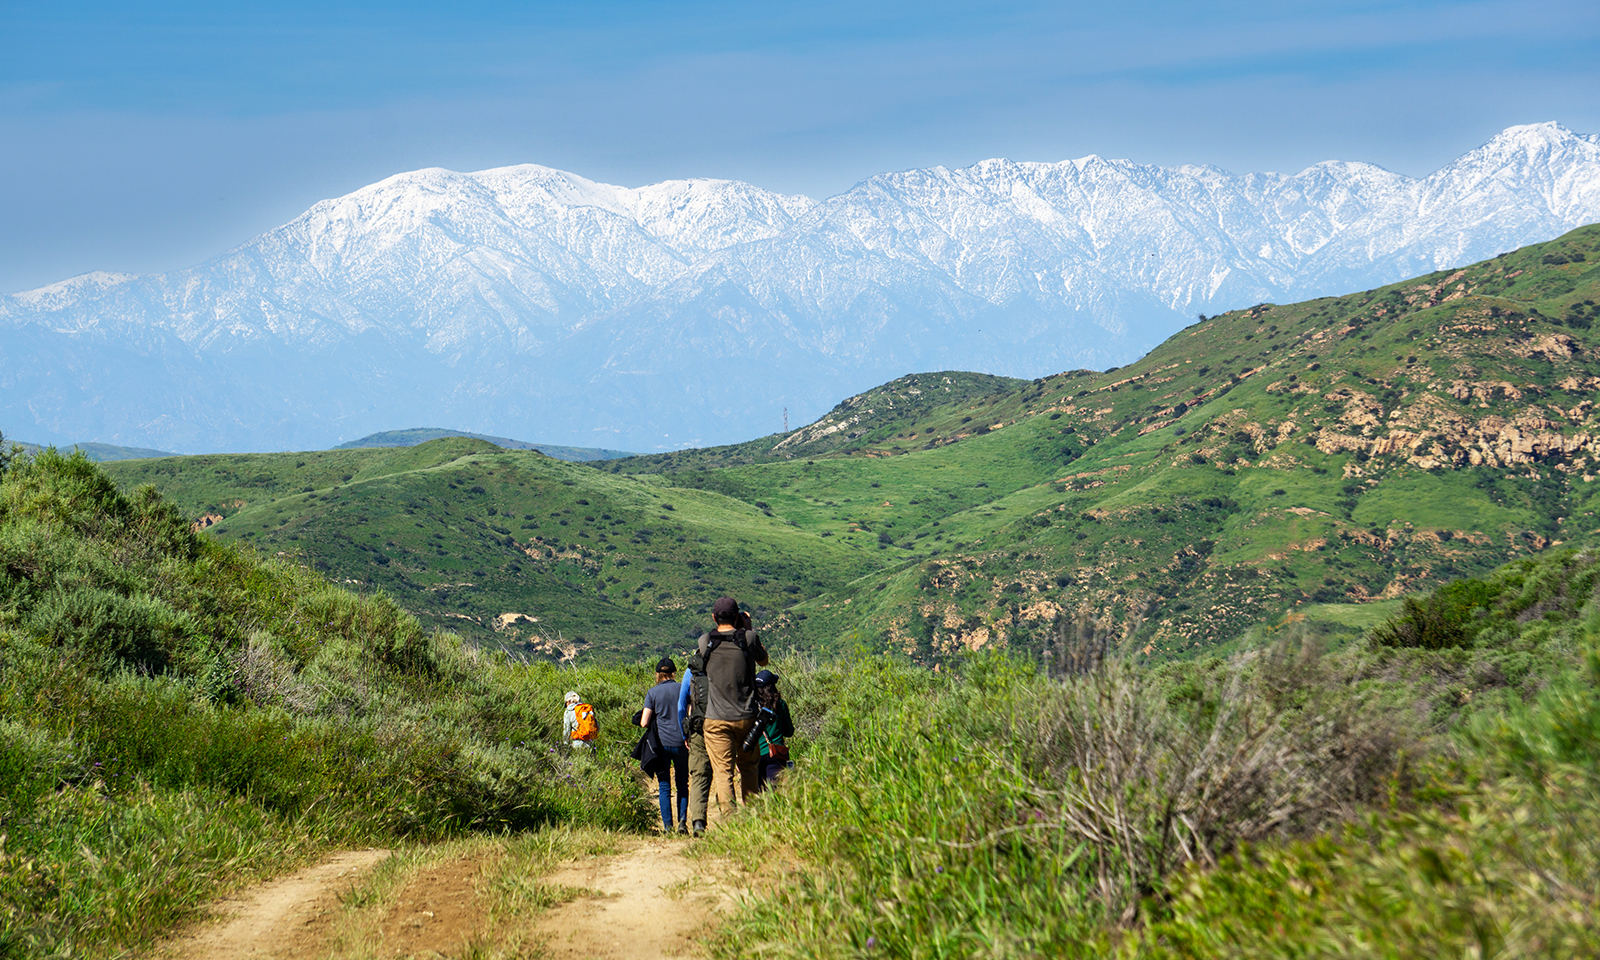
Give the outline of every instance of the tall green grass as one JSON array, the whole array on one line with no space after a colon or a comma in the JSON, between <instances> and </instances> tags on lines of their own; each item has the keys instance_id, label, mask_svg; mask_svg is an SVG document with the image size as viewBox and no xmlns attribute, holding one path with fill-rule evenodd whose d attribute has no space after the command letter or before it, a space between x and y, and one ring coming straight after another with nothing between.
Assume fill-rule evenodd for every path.
<instances>
[{"instance_id":1,"label":"tall green grass","mask_svg":"<svg viewBox=\"0 0 1600 960\"><path fill-rule=\"evenodd\" d=\"M1496 716L1479 715L1463 733L1465 777L1446 804L1424 805L1402 813L1369 816L1337 834L1283 847L1247 848L1212 872L1192 871L1174 880L1157 920L1126 946L1128 956L1159 957L1296 955L1306 957L1594 957L1600 949L1600 745L1600 653L1590 652L1585 672L1562 675L1534 701Z\"/></svg>"},{"instance_id":2,"label":"tall green grass","mask_svg":"<svg viewBox=\"0 0 1600 960\"><path fill-rule=\"evenodd\" d=\"M801 764L785 785L711 837L705 850L766 870L769 882L710 944L714 956L856 957L1085 956L1594 956L1600 949L1600 857L1592 840L1600 823L1600 612L1595 587L1600 558L1572 551L1517 564L1417 605L1428 617L1457 616L1460 645L1395 646L1381 638L1325 655L1309 630L1231 656L1142 670L1108 662L1056 681L1002 655L974 656L945 674L886 661L778 666L802 732L794 745Z\"/></svg>"},{"instance_id":3,"label":"tall green grass","mask_svg":"<svg viewBox=\"0 0 1600 960\"><path fill-rule=\"evenodd\" d=\"M1359 703L1331 704L1315 696L1311 671L1294 684L1265 668L1265 657L1179 681L1115 666L1063 684L1035 675L1030 665L995 655L973 659L947 677L888 663L789 670L793 698L809 739L800 773L758 808L758 815L735 822L709 845L758 866L767 857L799 859L802 869L736 919L732 942L777 955L949 957L985 955L1094 955L1108 949L1115 929L1140 917L1141 906L1171 871L1189 862L1213 864L1243 841L1288 836L1338 819L1347 807L1376 798L1405 767L1397 749L1409 733L1378 721L1340 724L1335 715L1359 712Z\"/></svg>"}]
</instances>

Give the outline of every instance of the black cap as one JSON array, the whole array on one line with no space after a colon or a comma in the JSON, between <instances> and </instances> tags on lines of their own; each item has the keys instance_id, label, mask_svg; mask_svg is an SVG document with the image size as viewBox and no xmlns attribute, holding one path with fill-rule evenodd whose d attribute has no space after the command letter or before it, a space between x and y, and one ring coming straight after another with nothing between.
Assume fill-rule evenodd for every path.
<instances>
[{"instance_id":1,"label":"black cap","mask_svg":"<svg viewBox=\"0 0 1600 960\"><path fill-rule=\"evenodd\" d=\"M732 597L722 597L715 602L712 609L713 619L719 623L733 623L739 612L738 602Z\"/></svg>"},{"instance_id":2,"label":"black cap","mask_svg":"<svg viewBox=\"0 0 1600 960\"><path fill-rule=\"evenodd\" d=\"M662 657L656 665L656 672L661 673L676 673L676 668L675 662L669 657Z\"/></svg>"},{"instance_id":3,"label":"black cap","mask_svg":"<svg viewBox=\"0 0 1600 960\"><path fill-rule=\"evenodd\" d=\"M757 687L763 687L771 685L780 679L778 675L769 670L764 669L757 673L753 681Z\"/></svg>"}]
</instances>

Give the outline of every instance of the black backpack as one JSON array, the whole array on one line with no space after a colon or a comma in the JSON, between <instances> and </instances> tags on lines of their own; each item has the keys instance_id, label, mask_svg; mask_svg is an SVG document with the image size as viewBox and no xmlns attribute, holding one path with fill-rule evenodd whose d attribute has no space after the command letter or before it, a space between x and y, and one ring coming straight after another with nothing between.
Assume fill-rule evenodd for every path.
<instances>
[{"instance_id":1,"label":"black backpack","mask_svg":"<svg viewBox=\"0 0 1600 960\"><path fill-rule=\"evenodd\" d=\"M697 651L688 661L688 668L692 675L688 705L691 713L684 721L685 737L702 733L709 696L708 679L705 674L704 661Z\"/></svg>"}]
</instances>

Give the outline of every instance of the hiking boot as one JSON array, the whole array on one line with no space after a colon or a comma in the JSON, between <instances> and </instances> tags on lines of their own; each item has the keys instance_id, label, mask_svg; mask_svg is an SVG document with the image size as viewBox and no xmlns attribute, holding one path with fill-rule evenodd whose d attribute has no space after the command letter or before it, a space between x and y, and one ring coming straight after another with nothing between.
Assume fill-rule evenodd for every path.
<instances>
[{"instance_id":1,"label":"hiking boot","mask_svg":"<svg viewBox=\"0 0 1600 960\"><path fill-rule=\"evenodd\" d=\"M696 837L702 836L706 830L706 825L705 821L694 821L692 828L692 835Z\"/></svg>"},{"instance_id":2,"label":"hiking boot","mask_svg":"<svg viewBox=\"0 0 1600 960\"><path fill-rule=\"evenodd\" d=\"M688 824L680 820L677 825L676 832L680 834L688 834Z\"/></svg>"}]
</instances>

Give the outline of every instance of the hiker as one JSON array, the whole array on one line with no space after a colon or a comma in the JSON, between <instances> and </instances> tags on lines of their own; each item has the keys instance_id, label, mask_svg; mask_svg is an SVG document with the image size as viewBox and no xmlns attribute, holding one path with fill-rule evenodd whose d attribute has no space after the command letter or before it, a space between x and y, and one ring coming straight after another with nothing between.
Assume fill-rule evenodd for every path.
<instances>
[{"instance_id":1,"label":"hiker","mask_svg":"<svg viewBox=\"0 0 1600 960\"><path fill-rule=\"evenodd\" d=\"M738 799L755 793L759 786L757 767L760 758L754 747L746 748L745 739L756 724L755 676L757 664L764 667L769 659L756 631L743 626L737 601L729 596L718 599L712 609L715 628L700 637L696 647L708 680L707 701L703 725L705 744L712 770L713 787L720 805L729 809L736 807Z\"/></svg>"},{"instance_id":2,"label":"hiker","mask_svg":"<svg viewBox=\"0 0 1600 960\"><path fill-rule=\"evenodd\" d=\"M708 684L702 658L697 652L688 659L677 703L679 719L685 739L688 758L689 784L689 812L692 836L700 836L705 832L712 779L710 759L706 749L703 727L708 696Z\"/></svg>"},{"instance_id":3,"label":"hiker","mask_svg":"<svg viewBox=\"0 0 1600 960\"><path fill-rule=\"evenodd\" d=\"M666 761L657 774L660 811L665 832L673 833L672 781L676 780L677 796L677 833L688 833L688 770L685 743L679 717L680 684L674 680L676 665L670 657L664 657L656 664L656 683L647 693L638 724L648 729L653 722Z\"/></svg>"},{"instance_id":4,"label":"hiker","mask_svg":"<svg viewBox=\"0 0 1600 960\"><path fill-rule=\"evenodd\" d=\"M593 746L598 730L594 707L581 701L579 694L574 691L568 691L565 695L564 738L574 748L588 749Z\"/></svg>"},{"instance_id":5,"label":"hiker","mask_svg":"<svg viewBox=\"0 0 1600 960\"><path fill-rule=\"evenodd\" d=\"M758 709L757 730L761 757L759 765L760 781L763 788L776 782L789 765L789 748L785 739L794 735L794 726L787 703L781 696L776 685L780 677L769 670L761 670L754 679Z\"/></svg>"}]
</instances>

